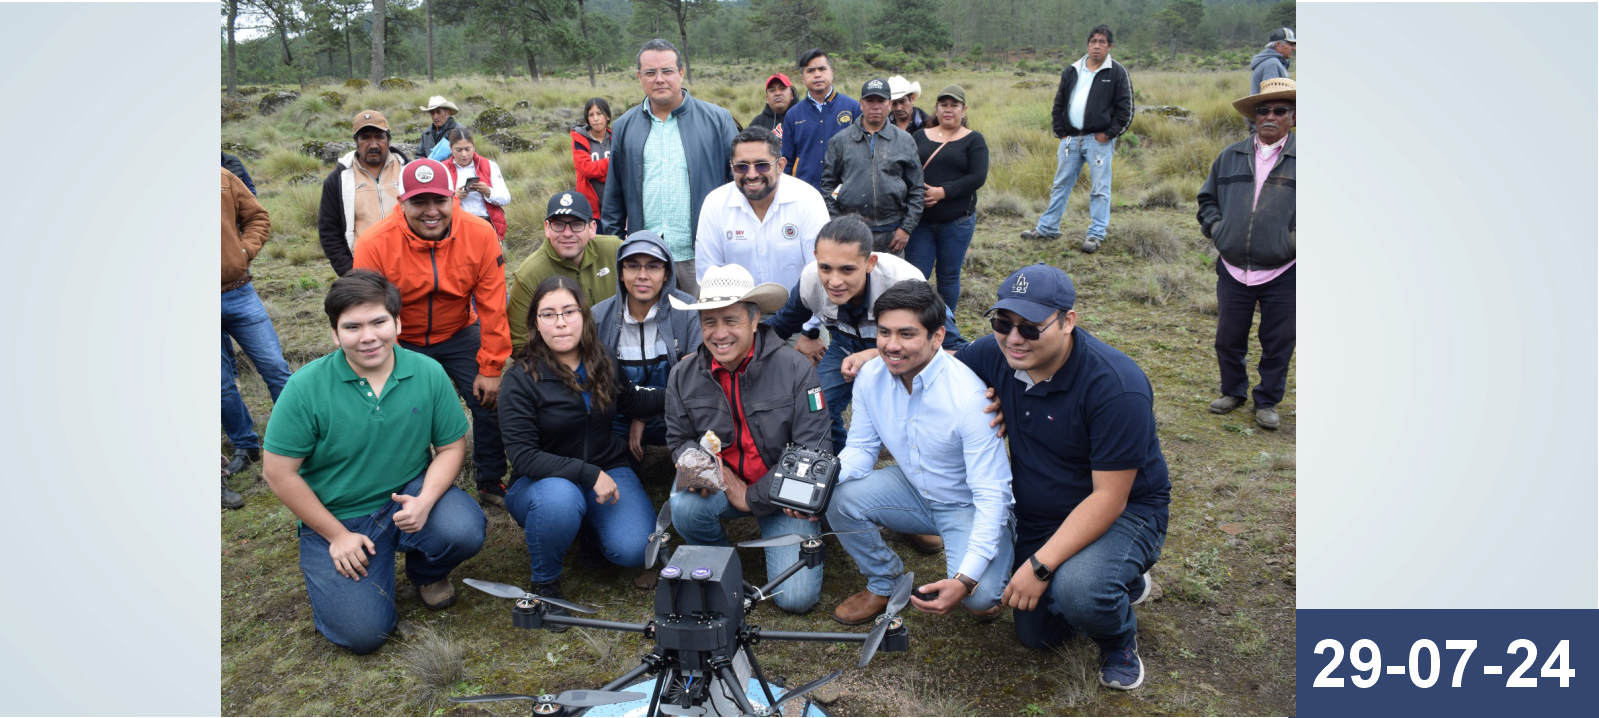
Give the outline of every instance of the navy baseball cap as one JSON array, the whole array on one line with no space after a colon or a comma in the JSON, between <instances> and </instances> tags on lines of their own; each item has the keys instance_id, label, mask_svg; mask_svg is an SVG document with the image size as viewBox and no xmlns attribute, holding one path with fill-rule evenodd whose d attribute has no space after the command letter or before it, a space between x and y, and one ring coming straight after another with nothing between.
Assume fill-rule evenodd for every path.
<instances>
[{"instance_id":1,"label":"navy baseball cap","mask_svg":"<svg viewBox=\"0 0 1599 718\"><path fill-rule=\"evenodd\" d=\"M619 249L618 256L621 259L640 254L651 256L671 265L671 260L664 248L664 241L654 232L647 230L640 230L629 235Z\"/></svg>"},{"instance_id":2,"label":"navy baseball cap","mask_svg":"<svg viewBox=\"0 0 1599 718\"><path fill-rule=\"evenodd\" d=\"M586 197L580 193L573 191L563 191L551 197L548 203L546 219L558 216L574 216L586 221L593 221L591 206Z\"/></svg>"},{"instance_id":3,"label":"navy baseball cap","mask_svg":"<svg viewBox=\"0 0 1599 718\"><path fill-rule=\"evenodd\" d=\"M989 314L1002 310L1010 310L1030 322L1041 323L1057 311L1069 310L1074 306L1075 292L1072 281L1066 273L1058 268L1041 263L1019 269L1006 278L1000 285L997 291L998 300L989 310Z\"/></svg>"}]
</instances>

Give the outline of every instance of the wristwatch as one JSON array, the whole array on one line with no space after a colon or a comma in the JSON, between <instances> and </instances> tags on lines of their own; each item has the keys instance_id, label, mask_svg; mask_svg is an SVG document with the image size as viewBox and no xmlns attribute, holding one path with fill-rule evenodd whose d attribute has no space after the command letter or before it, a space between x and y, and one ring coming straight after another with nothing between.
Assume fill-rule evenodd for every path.
<instances>
[{"instance_id":1,"label":"wristwatch","mask_svg":"<svg viewBox=\"0 0 1599 718\"><path fill-rule=\"evenodd\" d=\"M1036 578L1041 581L1049 581L1054 571L1055 570L1047 568L1035 555L1028 558Z\"/></svg>"},{"instance_id":2,"label":"wristwatch","mask_svg":"<svg viewBox=\"0 0 1599 718\"><path fill-rule=\"evenodd\" d=\"M806 329L802 330L802 334L809 339L814 340L819 339L820 333L819 328L813 328L811 329Z\"/></svg>"},{"instance_id":3,"label":"wristwatch","mask_svg":"<svg viewBox=\"0 0 1599 718\"><path fill-rule=\"evenodd\" d=\"M962 583L967 589L967 596L973 595L980 582L961 573L957 573L954 578Z\"/></svg>"}]
</instances>

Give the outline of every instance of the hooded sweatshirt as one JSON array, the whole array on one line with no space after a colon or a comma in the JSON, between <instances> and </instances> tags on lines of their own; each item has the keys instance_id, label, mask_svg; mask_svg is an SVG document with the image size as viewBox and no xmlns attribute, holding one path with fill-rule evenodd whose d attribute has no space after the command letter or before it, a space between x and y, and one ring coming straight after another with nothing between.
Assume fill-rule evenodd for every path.
<instances>
[{"instance_id":1,"label":"hooded sweatshirt","mask_svg":"<svg viewBox=\"0 0 1599 718\"><path fill-rule=\"evenodd\" d=\"M694 353L702 341L697 312L674 309L667 298L673 296L686 303L698 302L695 297L676 289L674 264L668 260L662 291L642 322L633 317L627 306L627 288L623 285L621 276L622 248L617 248L616 294L596 305L593 311L601 344L614 349L625 379L639 387L665 387L670 368L684 357ZM646 241L667 253L664 241L649 232L634 233L623 245L637 241Z\"/></svg>"},{"instance_id":2,"label":"hooded sweatshirt","mask_svg":"<svg viewBox=\"0 0 1599 718\"><path fill-rule=\"evenodd\" d=\"M1259 94L1262 81L1267 79L1288 77L1289 59L1279 53L1273 46L1269 46L1253 56L1250 62L1251 71L1251 85L1250 94Z\"/></svg>"}]
</instances>

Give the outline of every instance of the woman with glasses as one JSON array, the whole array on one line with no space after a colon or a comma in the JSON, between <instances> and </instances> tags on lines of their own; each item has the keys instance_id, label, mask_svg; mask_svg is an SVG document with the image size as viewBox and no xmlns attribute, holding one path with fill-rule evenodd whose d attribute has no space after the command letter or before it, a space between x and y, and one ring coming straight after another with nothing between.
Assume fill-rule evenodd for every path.
<instances>
[{"instance_id":1,"label":"woman with glasses","mask_svg":"<svg viewBox=\"0 0 1599 718\"><path fill-rule=\"evenodd\" d=\"M663 413L665 396L660 390L637 389L620 375L613 352L598 341L597 328L581 288L570 277L553 276L538 284L526 321L529 339L506 372L499 402L499 417L514 480L506 494L506 509L524 530L531 563L531 590L539 596L564 598L559 583L563 560L580 531L598 542L605 559L620 566L641 567L655 512L635 473L629 466L625 444L611 430L618 413L643 419Z\"/></svg>"},{"instance_id":2,"label":"woman with glasses","mask_svg":"<svg viewBox=\"0 0 1599 718\"><path fill-rule=\"evenodd\" d=\"M967 128L965 92L959 85L950 85L938 94L934 116L937 123L913 134L923 166L925 189L923 218L909 237L904 258L930 279L936 279L937 291L950 309L954 310L959 299L961 269L975 230L976 192L986 182L989 166L989 152L983 135Z\"/></svg>"},{"instance_id":3,"label":"woman with glasses","mask_svg":"<svg viewBox=\"0 0 1599 718\"><path fill-rule=\"evenodd\" d=\"M593 214L598 217L601 213L601 200L603 196L606 177L610 162L612 132L610 128L612 113L607 101L602 98L595 97L586 102L583 109L584 123L572 128L571 133L577 190L589 200Z\"/></svg>"}]
</instances>

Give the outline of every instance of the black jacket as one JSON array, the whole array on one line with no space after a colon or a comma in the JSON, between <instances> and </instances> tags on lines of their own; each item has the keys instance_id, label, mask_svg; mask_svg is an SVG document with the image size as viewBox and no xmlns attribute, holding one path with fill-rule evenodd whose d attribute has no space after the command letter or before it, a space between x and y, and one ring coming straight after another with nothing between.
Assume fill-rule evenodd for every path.
<instances>
[{"instance_id":1,"label":"black jacket","mask_svg":"<svg viewBox=\"0 0 1599 718\"><path fill-rule=\"evenodd\" d=\"M587 409L581 394L574 393L541 363L540 379L536 379L518 362L505 372L497 408L500 428L512 470L513 483L523 477L536 481L558 476L586 489L592 488L600 472L630 465L624 440L613 433L613 422L618 413L635 418L644 418L661 414L666 395L662 390L635 387L619 374L619 396L602 410ZM612 367L617 367L615 356L611 356Z\"/></svg>"},{"instance_id":2,"label":"black jacket","mask_svg":"<svg viewBox=\"0 0 1599 718\"><path fill-rule=\"evenodd\" d=\"M686 357L672 368L667 385L666 411L667 443L676 461L688 448L696 447L705 431L714 431L725 447L733 444L735 432L742 428L753 435L759 455L769 468L767 473L748 487L746 499L754 516L767 516L779 510L770 501L771 474L788 443L832 451L829 435L831 422L826 406L811 411L808 393L815 389L819 396L821 386L815 367L805 356L787 346L768 325L760 324L755 342L755 354L738 384L744 416L737 418L712 371L713 361L708 347L702 344L694 355Z\"/></svg>"},{"instance_id":3,"label":"black jacket","mask_svg":"<svg viewBox=\"0 0 1599 718\"><path fill-rule=\"evenodd\" d=\"M348 230L345 219L343 190L341 174L350 169L335 161L335 167L324 180L317 221L319 240L325 255L338 276L346 275L353 267L353 251L345 236ZM403 164L410 161L402 151L391 146L391 153L398 156ZM352 162L359 161L352 158Z\"/></svg>"},{"instance_id":4,"label":"black jacket","mask_svg":"<svg viewBox=\"0 0 1599 718\"><path fill-rule=\"evenodd\" d=\"M1225 148L1214 162L1209 175L1198 195L1198 219L1204 235L1211 240L1226 263L1245 270L1259 270L1279 267L1296 258L1296 136L1290 132L1277 165L1270 171L1263 185L1257 202L1254 195L1255 135Z\"/></svg>"},{"instance_id":5,"label":"black jacket","mask_svg":"<svg viewBox=\"0 0 1599 718\"><path fill-rule=\"evenodd\" d=\"M761 114L749 122L745 128L762 127L778 135L778 130L781 126L783 121L783 115L778 115L773 112L770 106L765 106Z\"/></svg>"},{"instance_id":6,"label":"black jacket","mask_svg":"<svg viewBox=\"0 0 1599 718\"><path fill-rule=\"evenodd\" d=\"M446 141L449 131L463 127L456 120L452 114L441 128L436 128L430 123L423 132L418 143L418 158L428 158L433 148L436 143Z\"/></svg>"},{"instance_id":7,"label":"black jacket","mask_svg":"<svg viewBox=\"0 0 1599 718\"><path fill-rule=\"evenodd\" d=\"M221 153L221 166L235 175L245 184L252 194L258 194L251 178L242 162L238 157L225 153Z\"/></svg>"},{"instance_id":8,"label":"black jacket","mask_svg":"<svg viewBox=\"0 0 1599 718\"><path fill-rule=\"evenodd\" d=\"M1093 76L1094 86L1090 89L1084 113L1083 127L1073 127L1069 119L1069 107L1078 74L1075 63L1066 67L1062 74L1052 111L1053 132L1057 138L1104 133L1111 139L1125 132L1130 125L1134 114L1133 91L1126 68L1111 58L1106 58L1109 66Z\"/></svg>"}]
</instances>

